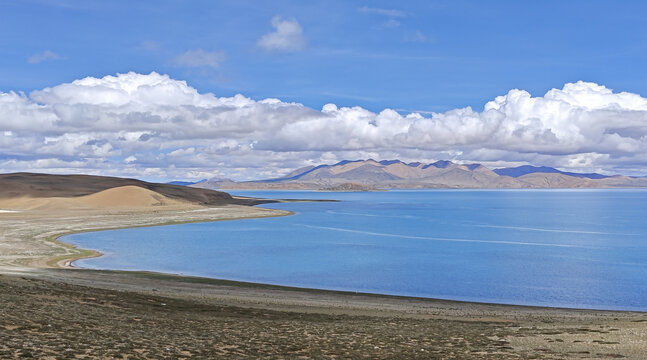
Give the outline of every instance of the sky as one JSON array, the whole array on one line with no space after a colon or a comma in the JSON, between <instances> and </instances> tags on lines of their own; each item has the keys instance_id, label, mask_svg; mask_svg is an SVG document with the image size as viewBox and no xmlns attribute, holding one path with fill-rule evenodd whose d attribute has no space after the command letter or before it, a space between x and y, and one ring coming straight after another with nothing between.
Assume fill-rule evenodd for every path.
<instances>
[{"instance_id":1,"label":"sky","mask_svg":"<svg viewBox=\"0 0 647 360\"><path fill-rule=\"evenodd\" d=\"M212 178L253 179L274 177L306 165L367 158L430 162L437 160L482 163L489 166L547 165L570 171L647 175L647 26L643 18L647 10L645 1L280 1L73 1L1 0L0 5L0 172L84 173L134 177L158 181Z\"/></svg>"}]
</instances>

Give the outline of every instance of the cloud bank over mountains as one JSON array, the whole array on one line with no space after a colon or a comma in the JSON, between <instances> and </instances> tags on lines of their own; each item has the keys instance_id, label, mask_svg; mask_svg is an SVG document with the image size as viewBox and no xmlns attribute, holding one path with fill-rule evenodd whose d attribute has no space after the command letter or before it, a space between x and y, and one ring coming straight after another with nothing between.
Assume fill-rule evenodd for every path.
<instances>
[{"instance_id":1,"label":"cloud bank over mountains","mask_svg":"<svg viewBox=\"0 0 647 360\"><path fill-rule=\"evenodd\" d=\"M160 179L182 178L229 177L240 180L276 176L298 167L347 159L374 158L429 162L440 159L481 163L491 166L531 164L552 166L571 171L599 171L609 173L644 174L647 164L647 99L637 94L613 91L601 85L585 82L569 83L540 97L515 89L486 103L482 110L476 111L468 107L425 116L415 113L404 115L390 109L375 113L360 107L339 107L329 103L320 110L275 99L253 100L242 95L219 97L209 93L201 94L185 82L155 73L146 75L131 73L101 78L87 78L30 93L0 92L0 172L24 171L89 173L132 176Z\"/></svg>"}]
</instances>

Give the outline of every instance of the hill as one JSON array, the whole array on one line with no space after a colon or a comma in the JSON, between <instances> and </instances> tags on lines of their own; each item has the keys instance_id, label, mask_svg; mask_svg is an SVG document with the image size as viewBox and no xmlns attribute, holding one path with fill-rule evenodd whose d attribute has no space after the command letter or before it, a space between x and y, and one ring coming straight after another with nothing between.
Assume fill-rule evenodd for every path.
<instances>
[{"instance_id":1,"label":"hill","mask_svg":"<svg viewBox=\"0 0 647 360\"><path fill-rule=\"evenodd\" d=\"M76 197L19 197L0 199L0 207L9 208L15 211L31 211L36 210L47 211L70 210L111 209L139 209L155 207L184 207L193 204L185 201L171 199L160 194L144 188L135 186L122 186L101 191L93 194Z\"/></svg>"},{"instance_id":2,"label":"hill","mask_svg":"<svg viewBox=\"0 0 647 360\"><path fill-rule=\"evenodd\" d=\"M370 159L353 161L345 160L332 165L310 166L296 170L284 177L257 181L236 182L231 180L212 179L191 186L195 187L219 189L310 189L321 190L332 189L349 184L355 184L355 188L399 188L403 189L430 188L595 188L624 187L647 187L647 179L616 176L607 176L599 174L584 174L565 172L549 167L525 166L492 170L480 164L458 164L451 161L439 161L428 164L419 162L407 163L397 160L377 161Z\"/></svg>"},{"instance_id":3,"label":"hill","mask_svg":"<svg viewBox=\"0 0 647 360\"><path fill-rule=\"evenodd\" d=\"M249 205L254 204L254 200L234 198L225 192L176 185L152 183L134 179L85 175L55 175L31 173L13 173L11 174L0 174L0 202L3 208L26 209L44 209L98 207L140 207L163 206L186 204L216 206L231 204Z\"/></svg>"}]
</instances>

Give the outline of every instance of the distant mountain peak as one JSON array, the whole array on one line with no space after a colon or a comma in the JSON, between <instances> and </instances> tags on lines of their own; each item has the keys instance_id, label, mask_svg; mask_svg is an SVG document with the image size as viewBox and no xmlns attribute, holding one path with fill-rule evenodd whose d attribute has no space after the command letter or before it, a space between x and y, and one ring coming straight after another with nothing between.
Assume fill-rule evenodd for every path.
<instances>
[{"instance_id":1,"label":"distant mountain peak","mask_svg":"<svg viewBox=\"0 0 647 360\"><path fill-rule=\"evenodd\" d=\"M196 184L198 183L207 181L207 179L200 179L202 180L194 181L171 181L166 183L166 184L173 185L187 186Z\"/></svg>"},{"instance_id":2,"label":"distant mountain peak","mask_svg":"<svg viewBox=\"0 0 647 360\"><path fill-rule=\"evenodd\" d=\"M475 164L477 163L473 164L465 165L469 170L473 171L477 169L483 168L487 168L481 164Z\"/></svg>"},{"instance_id":3,"label":"distant mountain peak","mask_svg":"<svg viewBox=\"0 0 647 360\"><path fill-rule=\"evenodd\" d=\"M385 165L390 165L398 163L403 163L402 161L398 160L383 160L378 162L380 163L378 164Z\"/></svg>"},{"instance_id":4,"label":"distant mountain peak","mask_svg":"<svg viewBox=\"0 0 647 360\"><path fill-rule=\"evenodd\" d=\"M430 165L432 165L438 168L446 168L455 164L451 161L445 160L439 160Z\"/></svg>"},{"instance_id":5,"label":"distant mountain peak","mask_svg":"<svg viewBox=\"0 0 647 360\"><path fill-rule=\"evenodd\" d=\"M338 166L345 165L350 163L366 161L372 161L372 159L368 159L370 160L345 160L339 161L339 162L332 165L319 165L322 166Z\"/></svg>"},{"instance_id":6,"label":"distant mountain peak","mask_svg":"<svg viewBox=\"0 0 647 360\"><path fill-rule=\"evenodd\" d=\"M518 167L495 169L494 172L501 176L508 176L516 178L529 174L538 173L554 173L571 176L579 178L599 179L603 179L609 177L605 175L594 173L583 173L565 172L551 167L541 166L523 165Z\"/></svg>"}]
</instances>

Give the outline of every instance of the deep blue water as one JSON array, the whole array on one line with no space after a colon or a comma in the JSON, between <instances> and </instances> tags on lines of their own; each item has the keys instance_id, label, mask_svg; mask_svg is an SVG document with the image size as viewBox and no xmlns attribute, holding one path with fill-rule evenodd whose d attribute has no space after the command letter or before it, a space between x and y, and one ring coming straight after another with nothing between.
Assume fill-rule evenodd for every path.
<instances>
[{"instance_id":1,"label":"deep blue water","mask_svg":"<svg viewBox=\"0 0 647 360\"><path fill-rule=\"evenodd\" d=\"M647 190L615 190L602 190L394 191L374 193L327 193L292 191L236 191L239 195L279 198L337 199L341 202L309 202L274 204L265 206L296 211L294 216L117 230L68 235L62 241L104 252L102 257L77 261L76 266L101 269L145 270L294 286L487 302L582 308L647 310Z\"/></svg>"}]
</instances>

